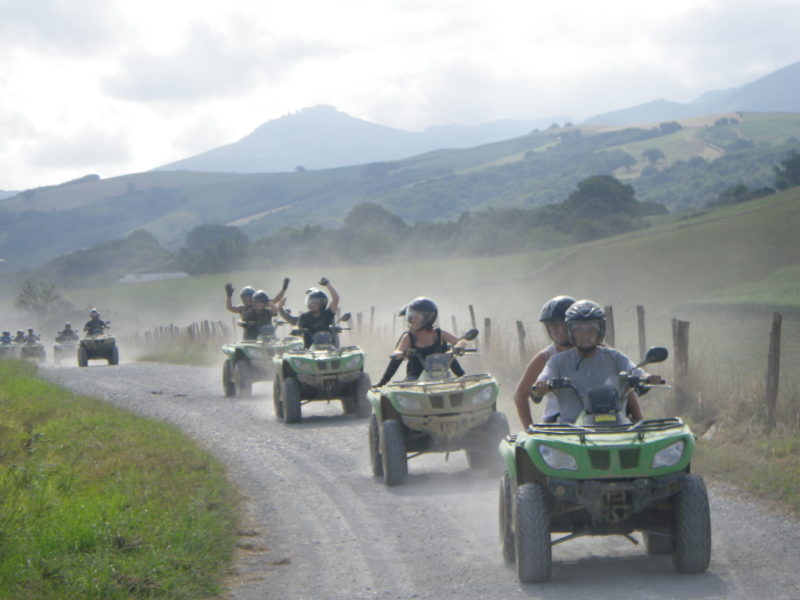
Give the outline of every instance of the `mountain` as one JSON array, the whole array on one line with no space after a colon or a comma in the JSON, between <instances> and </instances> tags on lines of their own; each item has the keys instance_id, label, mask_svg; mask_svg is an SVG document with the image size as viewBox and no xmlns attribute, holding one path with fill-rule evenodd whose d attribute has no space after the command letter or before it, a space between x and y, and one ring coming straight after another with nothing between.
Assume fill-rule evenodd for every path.
<instances>
[{"instance_id":1,"label":"mountain","mask_svg":"<svg viewBox=\"0 0 800 600\"><path fill-rule=\"evenodd\" d=\"M800 112L800 62L796 62L769 74L748 84L726 90L713 90L703 94L690 103L682 104L661 99L592 117L584 121L583 125L629 125L638 123L666 121L712 114L734 112L775 112L796 113Z\"/></svg>"},{"instance_id":2,"label":"mountain","mask_svg":"<svg viewBox=\"0 0 800 600\"><path fill-rule=\"evenodd\" d=\"M11 191L3 190L0 189L0 200L10 197L11 197L19 193L19 192L15 191Z\"/></svg>"},{"instance_id":3,"label":"mountain","mask_svg":"<svg viewBox=\"0 0 800 600\"><path fill-rule=\"evenodd\" d=\"M159 167L155 170L180 170L241 173L289 172L299 168L318 170L366 163L400 159L442 148L466 148L527 134L534 129L548 127L555 119L528 121L505 120L476 126L447 125L431 127L422 132L411 132L381 125L352 117L329 106L322 105L305 109L265 123L237 142ZM560 122L567 121L566 117L559 117Z\"/></svg>"}]
</instances>

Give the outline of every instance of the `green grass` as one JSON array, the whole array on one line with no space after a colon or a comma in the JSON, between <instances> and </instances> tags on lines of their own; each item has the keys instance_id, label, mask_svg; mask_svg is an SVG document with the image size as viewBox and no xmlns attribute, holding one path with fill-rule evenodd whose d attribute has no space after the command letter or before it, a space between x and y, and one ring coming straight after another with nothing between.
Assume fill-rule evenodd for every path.
<instances>
[{"instance_id":1,"label":"green grass","mask_svg":"<svg viewBox=\"0 0 800 600\"><path fill-rule=\"evenodd\" d=\"M36 378L34 367L16 362L0 360L0 597L7 599L93 598L104 599L141 598L204 598L219 591L218 583L232 558L238 514L238 499L219 464L172 426L144 419L95 400L75 395Z\"/></svg>"},{"instance_id":2,"label":"green grass","mask_svg":"<svg viewBox=\"0 0 800 600\"><path fill-rule=\"evenodd\" d=\"M800 434L781 433L767 436L762 431L737 427L716 436L709 441L700 441L693 465L698 472L734 482L740 487L760 497L770 499L800 514Z\"/></svg>"}]
</instances>

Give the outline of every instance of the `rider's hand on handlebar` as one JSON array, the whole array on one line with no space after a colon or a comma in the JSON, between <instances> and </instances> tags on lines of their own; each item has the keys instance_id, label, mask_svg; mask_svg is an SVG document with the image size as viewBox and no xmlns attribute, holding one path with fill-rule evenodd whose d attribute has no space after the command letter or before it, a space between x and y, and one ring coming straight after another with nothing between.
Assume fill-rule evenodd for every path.
<instances>
[{"instance_id":1,"label":"rider's hand on handlebar","mask_svg":"<svg viewBox=\"0 0 800 600\"><path fill-rule=\"evenodd\" d=\"M646 379L645 380L646 383L651 384L664 384L665 380L659 375L648 375Z\"/></svg>"}]
</instances>

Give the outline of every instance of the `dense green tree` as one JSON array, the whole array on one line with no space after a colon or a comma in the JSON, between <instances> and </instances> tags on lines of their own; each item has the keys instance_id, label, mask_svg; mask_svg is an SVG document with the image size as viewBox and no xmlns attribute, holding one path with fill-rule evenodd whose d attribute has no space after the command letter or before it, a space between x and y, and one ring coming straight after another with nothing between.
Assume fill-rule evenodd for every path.
<instances>
[{"instance_id":1,"label":"dense green tree","mask_svg":"<svg viewBox=\"0 0 800 600\"><path fill-rule=\"evenodd\" d=\"M666 156L662 150L658 148L646 148L642 154L644 159L653 164L661 160L666 158Z\"/></svg>"},{"instance_id":2,"label":"dense green tree","mask_svg":"<svg viewBox=\"0 0 800 600\"><path fill-rule=\"evenodd\" d=\"M785 160L781 161L779 166L774 167L775 175L775 184L778 189L783 190L800 185L800 154L796 150L792 150Z\"/></svg>"}]
</instances>

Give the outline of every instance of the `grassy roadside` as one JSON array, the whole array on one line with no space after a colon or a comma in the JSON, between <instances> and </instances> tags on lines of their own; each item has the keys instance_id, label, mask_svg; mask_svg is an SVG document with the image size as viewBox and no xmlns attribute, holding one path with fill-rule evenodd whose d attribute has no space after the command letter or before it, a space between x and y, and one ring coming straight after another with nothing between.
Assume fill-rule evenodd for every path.
<instances>
[{"instance_id":1,"label":"grassy roadside","mask_svg":"<svg viewBox=\"0 0 800 600\"><path fill-rule=\"evenodd\" d=\"M238 514L238 498L225 477L222 466L172 426L142 418L104 403L70 393L35 377L35 367L13 361L0 361L0 597L5 599L94 598L203 598L219 592L217 582L223 577L232 557Z\"/></svg>"},{"instance_id":2,"label":"grassy roadside","mask_svg":"<svg viewBox=\"0 0 800 600\"><path fill-rule=\"evenodd\" d=\"M698 443L693 466L697 473L726 481L761 498L765 498L789 509L800 516L800 434L776 433L768 436L756 430L739 428L726 430L715 435L709 440L703 440Z\"/></svg>"}]
</instances>

